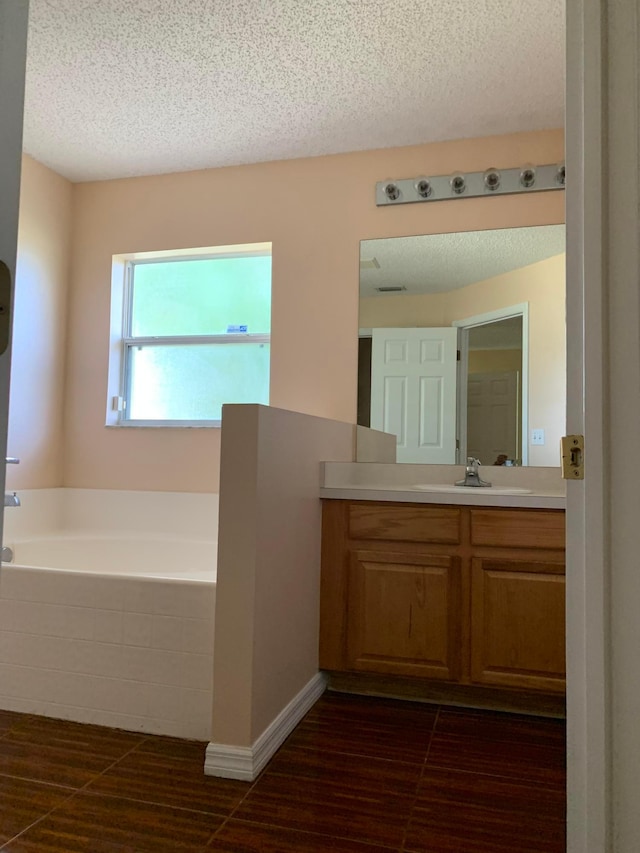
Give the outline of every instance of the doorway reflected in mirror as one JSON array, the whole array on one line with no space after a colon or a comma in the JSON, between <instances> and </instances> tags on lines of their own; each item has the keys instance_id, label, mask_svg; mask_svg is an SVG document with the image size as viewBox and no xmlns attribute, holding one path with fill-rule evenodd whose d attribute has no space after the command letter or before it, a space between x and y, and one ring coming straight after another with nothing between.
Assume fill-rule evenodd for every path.
<instances>
[{"instance_id":1,"label":"doorway reflected in mirror","mask_svg":"<svg viewBox=\"0 0 640 853\"><path fill-rule=\"evenodd\" d=\"M484 465L521 465L522 439L521 407L523 354L522 349L522 314L511 318L491 322L468 329L468 357L466 429L466 454L477 459Z\"/></svg>"},{"instance_id":2,"label":"doorway reflected in mirror","mask_svg":"<svg viewBox=\"0 0 640 853\"><path fill-rule=\"evenodd\" d=\"M358 424L397 435L397 461L452 465L474 455L485 464L558 466L558 449L565 423L565 225L542 226L362 241L360 255L360 322L358 382Z\"/></svg>"}]
</instances>

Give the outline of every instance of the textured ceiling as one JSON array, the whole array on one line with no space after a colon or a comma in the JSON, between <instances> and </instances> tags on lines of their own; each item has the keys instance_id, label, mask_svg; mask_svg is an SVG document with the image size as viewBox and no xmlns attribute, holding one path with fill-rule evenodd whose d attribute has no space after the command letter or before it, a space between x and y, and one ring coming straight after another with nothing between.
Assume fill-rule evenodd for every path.
<instances>
[{"instance_id":1,"label":"textured ceiling","mask_svg":"<svg viewBox=\"0 0 640 853\"><path fill-rule=\"evenodd\" d=\"M435 293L463 287L549 258L565 251L565 225L541 226L362 241L360 248L361 263L376 259L380 269L364 268L360 270L360 296L385 298L385 294L378 294L374 288L385 286L403 286L408 294Z\"/></svg>"},{"instance_id":2,"label":"textured ceiling","mask_svg":"<svg viewBox=\"0 0 640 853\"><path fill-rule=\"evenodd\" d=\"M76 182L274 160L563 126L564 0L358 0L31 0L26 93L24 146L27 153Z\"/></svg>"}]
</instances>

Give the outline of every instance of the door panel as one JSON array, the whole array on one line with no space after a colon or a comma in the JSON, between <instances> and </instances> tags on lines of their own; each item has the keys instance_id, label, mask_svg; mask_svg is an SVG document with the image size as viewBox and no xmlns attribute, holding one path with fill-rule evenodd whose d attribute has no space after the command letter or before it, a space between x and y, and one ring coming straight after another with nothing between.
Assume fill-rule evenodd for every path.
<instances>
[{"instance_id":1,"label":"door panel","mask_svg":"<svg viewBox=\"0 0 640 853\"><path fill-rule=\"evenodd\" d=\"M453 328L381 328L372 330L371 397L371 427L397 435L397 461L433 464L456 464L456 387L457 365L457 330Z\"/></svg>"},{"instance_id":2,"label":"door panel","mask_svg":"<svg viewBox=\"0 0 640 853\"><path fill-rule=\"evenodd\" d=\"M565 691L565 587L564 564L531 560L472 558L472 584L471 671L472 681L480 684L561 692Z\"/></svg>"},{"instance_id":3,"label":"door panel","mask_svg":"<svg viewBox=\"0 0 640 853\"><path fill-rule=\"evenodd\" d=\"M398 447L406 447L408 442L407 427L407 376L385 376L383 382L383 404L384 410L383 417L384 431L396 435L398 440ZM377 428L372 422L372 429Z\"/></svg>"},{"instance_id":4,"label":"door panel","mask_svg":"<svg viewBox=\"0 0 640 853\"><path fill-rule=\"evenodd\" d=\"M516 371L495 373L470 374L468 379L467 404L467 455L480 459L483 465L492 465L499 454L504 454L510 459L518 459L520 455L518 437L518 375Z\"/></svg>"},{"instance_id":5,"label":"door panel","mask_svg":"<svg viewBox=\"0 0 640 853\"><path fill-rule=\"evenodd\" d=\"M9 346L0 353L0 449L6 456L10 366L10 334L16 264L22 142L23 111L28 11L28 0L0 0L0 238L0 261L5 265L4 278L9 281L9 298L2 299L2 311L5 316L9 311L9 320L6 326L9 332ZM5 485L5 468L3 462L0 466L0 483L3 493ZM2 538L2 513L0 513L0 542Z\"/></svg>"},{"instance_id":6,"label":"door panel","mask_svg":"<svg viewBox=\"0 0 640 853\"><path fill-rule=\"evenodd\" d=\"M455 679L459 671L460 647L460 564L458 557L398 554L374 551L356 551L351 554L349 574L347 655L349 669L449 680Z\"/></svg>"}]
</instances>

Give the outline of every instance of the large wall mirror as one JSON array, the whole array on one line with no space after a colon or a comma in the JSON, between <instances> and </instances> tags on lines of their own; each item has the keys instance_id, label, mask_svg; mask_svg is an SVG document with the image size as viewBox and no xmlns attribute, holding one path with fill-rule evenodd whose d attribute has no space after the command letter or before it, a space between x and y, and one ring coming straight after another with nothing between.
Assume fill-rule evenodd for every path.
<instances>
[{"instance_id":1,"label":"large wall mirror","mask_svg":"<svg viewBox=\"0 0 640 853\"><path fill-rule=\"evenodd\" d=\"M485 464L553 466L559 465L559 441L565 430L565 225L552 225L362 241L360 249L358 424L397 435L397 462L456 465L472 455Z\"/></svg>"}]
</instances>

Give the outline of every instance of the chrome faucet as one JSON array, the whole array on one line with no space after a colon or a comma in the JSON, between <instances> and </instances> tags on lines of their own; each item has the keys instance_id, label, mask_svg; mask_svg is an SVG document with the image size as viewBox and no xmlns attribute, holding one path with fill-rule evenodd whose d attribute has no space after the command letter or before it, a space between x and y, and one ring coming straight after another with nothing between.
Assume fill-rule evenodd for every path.
<instances>
[{"instance_id":1,"label":"chrome faucet","mask_svg":"<svg viewBox=\"0 0 640 853\"><path fill-rule=\"evenodd\" d=\"M4 507L17 507L21 505L20 499L15 492L11 493L5 492L4 499ZM5 460L6 464L17 464L21 461L15 457L6 457Z\"/></svg>"},{"instance_id":2,"label":"chrome faucet","mask_svg":"<svg viewBox=\"0 0 640 853\"><path fill-rule=\"evenodd\" d=\"M464 479L455 483L456 486L486 487L490 487L491 483L483 480L480 476L478 470L478 466L481 464L479 459L472 457L468 457L466 466Z\"/></svg>"}]
</instances>

